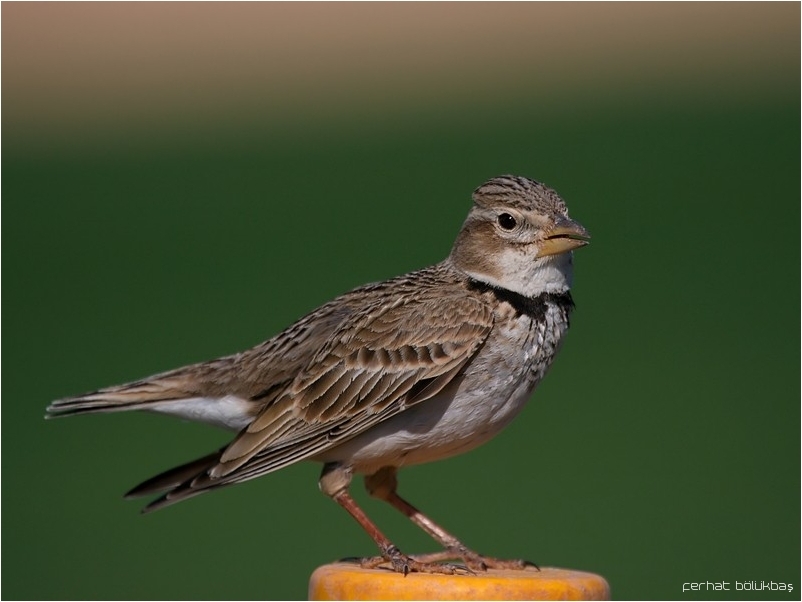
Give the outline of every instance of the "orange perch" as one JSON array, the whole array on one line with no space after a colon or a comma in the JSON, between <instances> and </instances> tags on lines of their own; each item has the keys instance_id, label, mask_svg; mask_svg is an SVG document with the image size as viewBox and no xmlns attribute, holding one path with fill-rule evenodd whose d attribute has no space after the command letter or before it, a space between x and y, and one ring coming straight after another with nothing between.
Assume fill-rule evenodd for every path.
<instances>
[{"instance_id":1,"label":"orange perch","mask_svg":"<svg viewBox=\"0 0 802 602\"><path fill-rule=\"evenodd\" d=\"M355 564L335 563L322 566L315 570L310 579L309 588L309 600L610 600L610 587L603 578L591 573L554 568L515 570L489 570L483 574L464 576L412 573L405 577L389 570L377 569L364 569Z\"/></svg>"}]
</instances>

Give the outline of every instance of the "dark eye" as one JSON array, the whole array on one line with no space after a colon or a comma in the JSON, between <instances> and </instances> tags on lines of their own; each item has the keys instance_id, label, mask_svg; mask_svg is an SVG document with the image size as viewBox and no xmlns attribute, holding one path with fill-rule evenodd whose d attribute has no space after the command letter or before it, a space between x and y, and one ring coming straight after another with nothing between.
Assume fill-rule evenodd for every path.
<instances>
[{"instance_id":1,"label":"dark eye","mask_svg":"<svg viewBox=\"0 0 802 602\"><path fill-rule=\"evenodd\" d=\"M511 215L507 213L503 213L498 216L497 220L500 227L505 230L512 230L517 224L516 219Z\"/></svg>"}]
</instances>

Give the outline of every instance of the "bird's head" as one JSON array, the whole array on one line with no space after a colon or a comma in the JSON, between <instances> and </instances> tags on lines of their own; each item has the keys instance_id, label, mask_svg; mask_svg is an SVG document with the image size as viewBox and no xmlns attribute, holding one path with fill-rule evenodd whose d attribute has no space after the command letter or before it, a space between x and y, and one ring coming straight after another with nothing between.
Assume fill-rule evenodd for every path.
<instances>
[{"instance_id":1,"label":"bird's head","mask_svg":"<svg viewBox=\"0 0 802 602\"><path fill-rule=\"evenodd\" d=\"M490 179L473 192L474 204L455 242L450 258L454 266L476 280L531 297L546 292L564 292L570 288L572 275L572 250L588 244L589 235L583 226L568 217L566 205L555 191L535 181L521 177L508 175Z\"/></svg>"}]
</instances>

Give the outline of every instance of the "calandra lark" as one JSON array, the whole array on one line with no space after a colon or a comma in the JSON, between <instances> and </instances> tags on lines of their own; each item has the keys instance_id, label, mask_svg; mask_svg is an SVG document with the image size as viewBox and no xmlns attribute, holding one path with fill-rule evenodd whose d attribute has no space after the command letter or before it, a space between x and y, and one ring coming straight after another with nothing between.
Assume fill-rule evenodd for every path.
<instances>
[{"instance_id":1,"label":"calandra lark","mask_svg":"<svg viewBox=\"0 0 802 602\"><path fill-rule=\"evenodd\" d=\"M304 459L324 463L319 488L348 511L377 543L381 555L361 561L365 567L388 562L395 571L450 572L526 566L526 562L498 560L477 554L396 494L396 471L402 467L442 459L471 450L497 434L518 414L553 361L567 330L571 311L572 251L588 243L588 231L568 217L565 204L554 190L527 178L502 175L483 184L473 193L473 205L448 257L440 263L384 282L365 285L322 305L272 338L244 352L172 370L137 381L55 401L48 408L48 416L133 410L146 410L204 422L235 431L235 439L223 449L159 475L135 487L127 496L161 495L145 508L151 511L220 487L259 477ZM365 514L348 493L353 474L363 474L368 491L405 514L443 547L443 552L414 557L401 553ZM446 559L461 559L464 565L440 564Z\"/></svg>"}]
</instances>

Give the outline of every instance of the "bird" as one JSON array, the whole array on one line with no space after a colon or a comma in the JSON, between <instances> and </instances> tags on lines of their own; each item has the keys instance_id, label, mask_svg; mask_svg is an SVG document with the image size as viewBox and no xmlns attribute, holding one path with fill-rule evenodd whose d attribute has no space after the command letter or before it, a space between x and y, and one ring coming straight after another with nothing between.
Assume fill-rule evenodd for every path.
<instances>
[{"instance_id":1,"label":"bird","mask_svg":"<svg viewBox=\"0 0 802 602\"><path fill-rule=\"evenodd\" d=\"M157 496L142 512L153 511L200 494L262 476L306 459L323 464L318 487L352 516L375 542L380 554L357 560L368 569L383 565L397 573L472 573L493 568L524 568L532 563L481 556L397 494L397 473L400 468L448 458L471 450L491 439L515 418L547 371L562 344L572 310L573 251L590 243L588 230L568 216L566 204L556 191L535 180L506 174L486 181L473 192L471 207L448 256L439 263L381 282L363 285L320 306L268 340L246 351L160 373L140 380L54 401L46 409L46 417L141 410L207 423L237 432L230 444L210 454L157 475L131 489L125 497ZM405 555L372 521L348 492L354 475L362 475L369 494L400 511L438 543L442 550L424 555Z\"/></svg>"}]
</instances>

